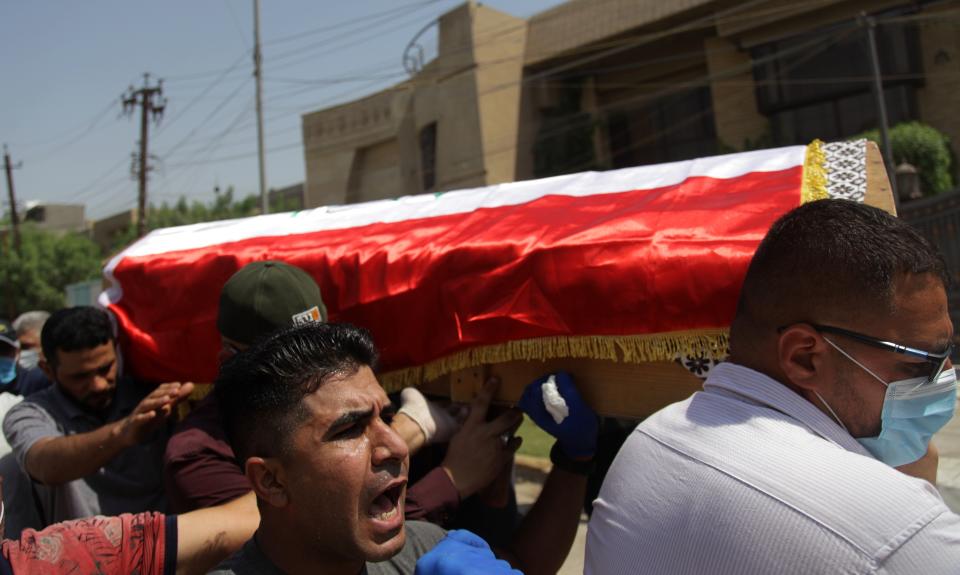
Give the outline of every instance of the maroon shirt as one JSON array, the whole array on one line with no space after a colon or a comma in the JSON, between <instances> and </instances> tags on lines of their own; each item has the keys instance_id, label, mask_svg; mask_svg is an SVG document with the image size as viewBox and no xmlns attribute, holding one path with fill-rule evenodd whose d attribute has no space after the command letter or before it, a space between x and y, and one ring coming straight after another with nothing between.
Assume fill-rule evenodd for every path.
<instances>
[{"instance_id":1,"label":"maroon shirt","mask_svg":"<svg viewBox=\"0 0 960 575\"><path fill-rule=\"evenodd\" d=\"M225 503L249 492L252 488L236 461L221 425L221 421L214 395L210 394L198 404L178 427L168 442L164 458L164 479L168 502L173 512L180 513ZM459 494L446 472L437 466L407 490L405 519L421 519L442 525L460 506Z\"/></svg>"},{"instance_id":2,"label":"maroon shirt","mask_svg":"<svg viewBox=\"0 0 960 575\"><path fill-rule=\"evenodd\" d=\"M225 503L251 491L252 487L239 466L222 428L218 407L212 392L197 405L177 428L168 442L164 456L164 479L166 492L171 511L181 513Z\"/></svg>"}]
</instances>

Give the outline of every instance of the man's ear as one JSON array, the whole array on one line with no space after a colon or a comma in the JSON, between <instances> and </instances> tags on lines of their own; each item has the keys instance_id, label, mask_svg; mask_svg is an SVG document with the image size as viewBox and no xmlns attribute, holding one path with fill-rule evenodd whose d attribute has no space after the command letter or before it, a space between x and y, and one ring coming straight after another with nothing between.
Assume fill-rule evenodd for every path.
<instances>
[{"instance_id":1,"label":"man's ear","mask_svg":"<svg viewBox=\"0 0 960 575\"><path fill-rule=\"evenodd\" d=\"M46 377L52 382L56 381L55 372L54 366L48 362L46 358L41 353L38 359L38 365Z\"/></svg>"},{"instance_id":2,"label":"man's ear","mask_svg":"<svg viewBox=\"0 0 960 575\"><path fill-rule=\"evenodd\" d=\"M289 502L285 470L278 458L271 458L251 457L246 460L245 473L259 499L275 507L285 507Z\"/></svg>"},{"instance_id":3,"label":"man's ear","mask_svg":"<svg viewBox=\"0 0 960 575\"><path fill-rule=\"evenodd\" d=\"M826 342L813 327L807 324L794 324L780 331L777 349L779 366L783 373L791 384L808 391L817 391L824 376L824 371L829 362L825 361L829 353Z\"/></svg>"}]
</instances>

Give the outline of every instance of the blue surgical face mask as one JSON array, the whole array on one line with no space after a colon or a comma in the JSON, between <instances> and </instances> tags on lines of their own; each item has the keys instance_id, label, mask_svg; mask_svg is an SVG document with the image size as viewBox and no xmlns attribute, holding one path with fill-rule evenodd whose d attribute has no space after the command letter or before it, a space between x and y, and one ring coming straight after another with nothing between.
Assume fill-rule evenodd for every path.
<instances>
[{"instance_id":1,"label":"blue surgical face mask","mask_svg":"<svg viewBox=\"0 0 960 575\"><path fill-rule=\"evenodd\" d=\"M2 357L0 360L0 384L6 385L12 382L16 377L16 358Z\"/></svg>"},{"instance_id":2,"label":"blue surgical face mask","mask_svg":"<svg viewBox=\"0 0 960 575\"><path fill-rule=\"evenodd\" d=\"M887 382L878 376L831 341L825 338L829 344L884 385L886 389L881 416L881 430L879 436L856 439L876 458L893 467L904 465L918 460L926 454L932 436L952 419L956 407L957 385L956 371L952 368L944 370L934 383L927 383L927 378L923 377ZM826 402L817 394L840 424L844 426Z\"/></svg>"},{"instance_id":3,"label":"blue surgical face mask","mask_svg":"<svg viewBox=\"0 0 960 575\"><path fill-rule=\"evenodd\" d=\"M30 349L26 350L21 350L19 360L18 360L20 367L26 370L37 367L39 358L39 353L37 349Z\"/></svg>"}]
</instances>

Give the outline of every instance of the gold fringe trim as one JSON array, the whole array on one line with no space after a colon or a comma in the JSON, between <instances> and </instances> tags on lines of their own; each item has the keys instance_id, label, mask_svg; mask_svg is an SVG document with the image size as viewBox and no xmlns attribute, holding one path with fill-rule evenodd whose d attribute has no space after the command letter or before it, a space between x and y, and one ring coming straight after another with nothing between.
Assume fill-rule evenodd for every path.
<instances>
[{"instance_id":1,"label":"gold fringe trim","mask_svg":"<svg viewBox=\"0 0 960 575\"><path fill-rule=\"evenodd\" d=\"M405 387L416 386L460 370L487 364L502 363L512 361L541 361L560 358L587 358L629 363L639 363L661 361L672 361L679 355L704 356L721 360L726 356L729 343L729 332L725 329L710 329L647 335L621 336L590 336L550 337L513 341L465 350L420 366L402 369L382 374L379 379L386 392L399 391Z\"/></svg>"},{"instance_id":2,"label":"gold fringe trim","mask_svg":"<svg viewBox=\"0 0 960 575\"><path fill-rule=\"evenodd\" d=\"M827 188L828 176L826 169L826 160L822 140L815 140L807 146L805 157L801 193L801 203L805 203L828 198Z\"/></svg>"}]
</instances>

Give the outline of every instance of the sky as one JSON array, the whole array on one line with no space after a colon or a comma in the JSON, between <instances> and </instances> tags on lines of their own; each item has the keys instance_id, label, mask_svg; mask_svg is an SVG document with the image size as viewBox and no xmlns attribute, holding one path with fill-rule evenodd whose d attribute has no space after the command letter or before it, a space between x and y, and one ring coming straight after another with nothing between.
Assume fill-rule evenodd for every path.
<instances>
[{"instance_id":1,"label":"sky","mask_svg":"<svg viewBox=\"0 0 960 575\"><path fill-rule=\"evenodd\" d=\"M214 188L234 186L237 199L260 191L256 152L255 86L252 74L253 0L86 0L0 0L0 142L8 146L13 164L23 163L13 174L19 208L32 201L85 204L87 219L98 219L136 206L137 184L131 173L131 157L139 138L139 109L130 117L123 116L122 97L130 86L143 87L143 73L151 73L151 84L162 77L166 108L159 124L150 123L149 152L154 161L147 193L150 203L176 202L180 196L207 202L214 198ZM262 0L261 15L267 187L278 188L304 181L300 115L361 97L408 78L401 63L404 49L417 32L441 15L464 2L460 0ZM484 4L522 18L560 4L559 0L487 0ZM2 196L3 213L8 207L5 185Z\"/></svg>"}]
</instances>

